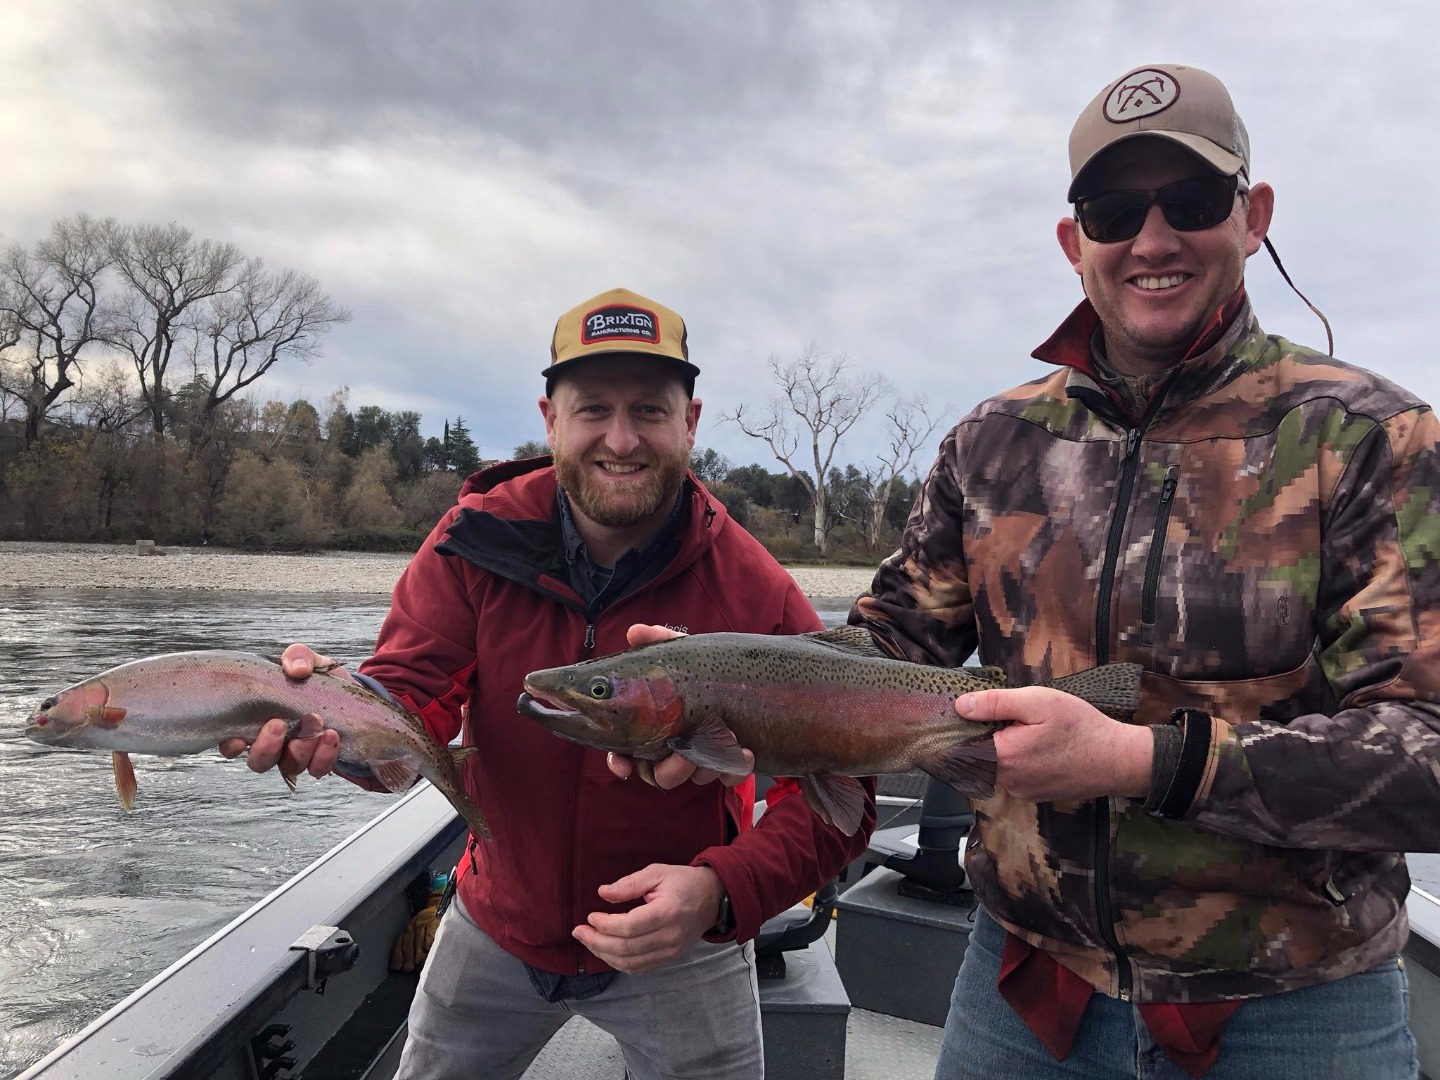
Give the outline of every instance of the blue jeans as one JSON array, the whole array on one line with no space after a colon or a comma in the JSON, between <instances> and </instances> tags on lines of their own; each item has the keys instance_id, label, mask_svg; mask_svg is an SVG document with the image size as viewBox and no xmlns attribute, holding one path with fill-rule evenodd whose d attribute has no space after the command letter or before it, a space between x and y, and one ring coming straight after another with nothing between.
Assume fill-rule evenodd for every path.
<instances>
[{"instance_id":1,"label":"blue jeans","mask_svg":"<svg viewBox=\"0 0 1440 1080\"><path fill-rule=\"evenodd\" d=\"M1221 1036L1221 1053L1204 1080L1329 1080L1414 1080L1419 1074L1415 1043L1408 1028L1408 990L1402 965L1394 958L1370 970L1330 983L1249 1000L1230 1018ZM996 989L1005 931L981 910L977 918L953 992L935 1075L937 1080L1031 1080L1054 1077L1153 1080L1190 1080L1156 1045L1136 1007L1098 993L1090 999L1068 1059L1057 1063Z\"/></svg>"}]
</instances>

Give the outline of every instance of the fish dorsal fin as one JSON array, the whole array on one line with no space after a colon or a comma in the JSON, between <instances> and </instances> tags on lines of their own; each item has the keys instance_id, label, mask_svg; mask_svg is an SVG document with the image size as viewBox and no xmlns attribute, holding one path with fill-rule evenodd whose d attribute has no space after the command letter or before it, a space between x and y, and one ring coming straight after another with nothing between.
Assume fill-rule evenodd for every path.
<instances>
[{"instance_id":1,"label":"fish dorsal fin","mask_svg":"<svg viewBox=\"0 0 1440 1080\"><path fill-rule=\"evenodd\" d=\"M811 773L799 778L798 782L808 804L821 818L847 836L854 835L863 819L866 801L864 788L854 777L831 773Z\"/></svg>"},{"instance_id":2,"label":"fish dorsal fin","mask_svg":"<svg viewBox=\"0 0 1440 1080\"><path fill-rule=\"evenodd\" d=\"M1110 716L1125 719L1138 707L1143 667L1132 663L1115 663L1092 668L1054 680L1049 685L1053 688L1083 699Z\"/></svg>"},{"instance_id":3,"label":"fish dorsal fin","mask_svg":"<svg viewBox=\"0 0 1440 1080\"><path fill-rule=\"evenodd\" d=\"M1009 686L1009 680L1003 668L992 665L986 665L977 667L965 667L960 669L965 673L1000 686Z\"/></svg>"},{"instance_id":4,"label":"fish dorsal fin","mask_svg":"<svg viewBox=\"0 0 1440 1080\"><path fill-rule=\"evenodd\" d=\"M452 764L457 770L461 768L469 758L478 753L478 747L466 746L464 747L458 747L448 748L450 757Z\"/></svg>"},{"instance_id":5,"label":"fish dorsal fin","mask_svg":"<svg viewBox=\"0 0 1440 1080\"><path fill-rule=\"evenodd\" d=\"M928 758L917 763L929 775L943 782L969 798L984 799L994 796L997 760L993 737L984 737L973 742L948 746Z\"/></svg>"},{"instance_id":6,"label":"fish dorsal fin","mask_svg":"<svg viewBox=\"0 0 1440 1080\"><path fill-rule=\"evenodd\" d=\"M745 757L733 732L717 718L704 718L693 731L676 736L666 742L667 747L698 767L734 774L748 774L754 768Z\"/></svg>"},{"instance_id":7,"label":"fish dorsal fin","mask_svg":"<svg viewBox=\"0 0 1440 1080\"><path fill-rule=\"evenodd\" d=\"M127 753L115 750L112 754L112 767L118 796L123 809L127 811L133 811L137 787L137 782L132 763Z\"/></svg>"},{"instance_id":8,"label":"fish dorsal fin","mask_svg":"<svg viewBox=\"0 0 1440 1080\"><path fill-rule=\"evenodd\" d=\"M372 772L388 790L394 792L407 790L414 784L418 776L418 767L412 759L403 757L401 758L373 760L368 762Z\"/></svg>"},{"instance_id":9,"label":"fish dorsal fin","mask_svg":"<svg viewBox=\"0 0 1440 1080\"><path fill-rule=\"evenodd\" d=\"M844 626L828 630L808 633L800 636L812 639L837 649L869 657L889 657L877 647L869 630L862 626Z\"/></svg>"}]
</instances>

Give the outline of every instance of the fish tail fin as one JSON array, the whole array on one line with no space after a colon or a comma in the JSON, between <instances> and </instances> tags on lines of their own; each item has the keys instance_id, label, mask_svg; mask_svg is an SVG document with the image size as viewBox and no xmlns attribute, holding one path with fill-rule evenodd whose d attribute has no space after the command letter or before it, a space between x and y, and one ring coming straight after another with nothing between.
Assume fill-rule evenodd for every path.
<instances>
[{"instance_id":1,"label":"fish tail fin","mask_svg":"<svg viewBox=\"0 0 1440 1080\"><path fill-rule=\"evenodd\" d=\"M947 746L927 759L917 762L922 770L969 798L984 799L992 797L995 790L997 759L993 736L988 736L974 741Z\"/></svg>"},{"instance_id":2,"label":"fish tail fin","mask_svg":"<svg viewBox=\"0 0 1440 1080\"><path fill-rule=\"evenodd\" d=\"M1128 718L1138 706L1143 667L1132 663L1115 663L1096 667L1051 681L1049 686L1085 700L1106 714L1123 719Z\"/></svg>"},{"instance_id":3,"label":"fish tail fin","mask_svg":"<svg viewBox=\"0 0 1440 1080\"><path fill-rule=\"evenodd\" d=\"M461 769L464 764L479 751L477 747L442 747L442 756L437 763L439 768L427 768L424 773L433 785L444 795L454 808L466 821L472 833L478 838L487 841L491 840L491 833L482 811L465 786Z\"/></svg>"},{"instance_id":4,"label":"fish tail fin","mask_svg":"<svg viewBox=\"0 0 1440 1080\"><path fill-rule=\"evenodd\" d=\"M491 840L491 834L484 814L468 793L462 791L458 796L451 799L452 804L458 809L467 822L473 834L480 839L487 841Z\"/></svg>"},{"instance_id":5,"label":"fish tail fin","mask_svg":"<svg viewBox=\"0 0 1440 1080\"><path fill-rule=\"evenodd\" d=\"M112 767L118 798L124 810L133 811L138 785L132 762L126 752L115 750L112 754Z\"/></svg>"}]
</instances>

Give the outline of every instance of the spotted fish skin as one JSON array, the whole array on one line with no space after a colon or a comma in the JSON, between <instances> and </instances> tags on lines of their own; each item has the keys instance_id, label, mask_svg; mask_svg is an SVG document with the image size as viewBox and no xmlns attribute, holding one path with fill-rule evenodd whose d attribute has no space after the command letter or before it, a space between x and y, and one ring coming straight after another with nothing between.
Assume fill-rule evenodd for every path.
<instances>
[{"instance_id":1,"label":"spotted fish skin","mask_svg":"<svg viewBox=\"0 0 1440 1080\"><path fill-rule=\"evenodd\" d=\"M393 791L408 788L419 774L430 780L465 818L479 837L489 836L482 815L462 785L455 753L435 742L418 718L351 681L319 672L304 680L288 679L276 659L232 650L200 650L159 655L120 665L62 690L45 701L29 721L25 734L34 741L54 746L112 750L122 802L128 805L134 798L134 774L126 756L130 753L176 756L212 750L224 739L241 738L251 743L265 723L274 717L292 722L292 733L298 732L303 717L315 714L340 735L338 771L355 777L374 776Z\"/></svg>"},{"instance_id":2,"label":"spotted fish skin","mask_svg":"<svg viewBox=\"0 0 1440 1080\"><path fill-rule=\"evenodd\" d=\"M987 797L994 784L993 725L964 720L953 709L956 698L965 693L1009 685L999 668L936 668L895 660L876 649L867 630L850 628L793 636L717 633L677 638L579 664L533 672L525 679L526 694L565 707L551 711L522 696L519 710L568 739L650 760L675 752L702 766L742 772L748 768L738 748L751 750L757 771L810 779L812 806L844 791L852 807L859 786L837 783L836 778L925 770L971 796ZM1052 684L1118 715L1137 708L1140 668L1129 664L1094 669Z\"/></svg>"}]
</instances>

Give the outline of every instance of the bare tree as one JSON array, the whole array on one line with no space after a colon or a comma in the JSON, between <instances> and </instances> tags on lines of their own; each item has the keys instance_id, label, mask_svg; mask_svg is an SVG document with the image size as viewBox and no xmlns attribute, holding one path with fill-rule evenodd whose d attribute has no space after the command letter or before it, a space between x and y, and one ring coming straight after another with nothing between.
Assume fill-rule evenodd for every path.
<instances>
[{"instance_id":1,"label":"bare tree","mask_svg":"<svg viewBox=\"0 0 1440 1080\"><path fill-rule=\"evenodd\" d=\"M847 355L827 356L811 344L792 362L783 365L777 356L771 356L767 364L782 392L770 401L767 415L754 418L743 404L721 418L750 436L765 441L773 454L805 488L813 503L813 541L823 555L827 548L828 480L832 461L840 441L875 403L890 393L889 383L877 374L866 374L853 379L846 376L851 363ZM795 462L805 435L814 472L808 472Z\"/></svg>"},{"instance_id":2,"label":"bare tree","mask_svg":"<svg viewBox=\"0 0 1440 1080\"><path fill-rule=\"evenodd\" d=\"M260 259L249 259L240 272L234 288L211 298L198 325L200 346L196 356L197 376L203 379L208 393L199 410L198 425L191 432L192 446L201 441L216 410L284 359L307 360L318 353L322 336L335 325L350 321L351 313L331 299L314 278L290 269L269 274ZM201 364L209 366L207 373L198 371Z\"/></svg>"},{"instance_id":3,"label":"bare tree","mask_svg":"<svg viewBox=\"0 0 1440 1080\"><path fill-rule=\"evenodd\" d=\"M11 246L0 260L0 346L11 350L5 396L23 395L25 416L24 443L28 447L38 439L42 424L54 405L78 381L82 352L108 338L110 314L101 298L102 277L112 261L104 236L113 223L81 215L55 222L48 237L36 244L33 253L18 245Z\"/></svg>"},{"instance_id":4,"label":"bare tree","mask_svg":"<svg viewBox=\"0 0 1440 1080\"><path fill-rule=\"evenodd\" d=\"M108 239L116 266L127 286L118 304L120 312L112 341L130 355L139 379L141 395L149 411L154 434L164 433L168 373L174 349L181 338L193 330L197 306L235 290L246 260L235 245L195 239L191 231L173 222L167 225L145 225L125 229L113 228Z\"/></svg>"},{"instance_id":5,"label":"bare tree","mask_svg":"<svg viewBox=\"0 0 1440 1080\"><path fill-rule=\"evenodd\" d=\"M872 551L878 548L886 510L895 484L912 466L916 453L927 445L945 410L932 418L924 399L918 396L896 401L887 412L887 447L873 463L863 468L863 473L873 492L865 529L867 547Z\"/></svg>"}]
</instances>

